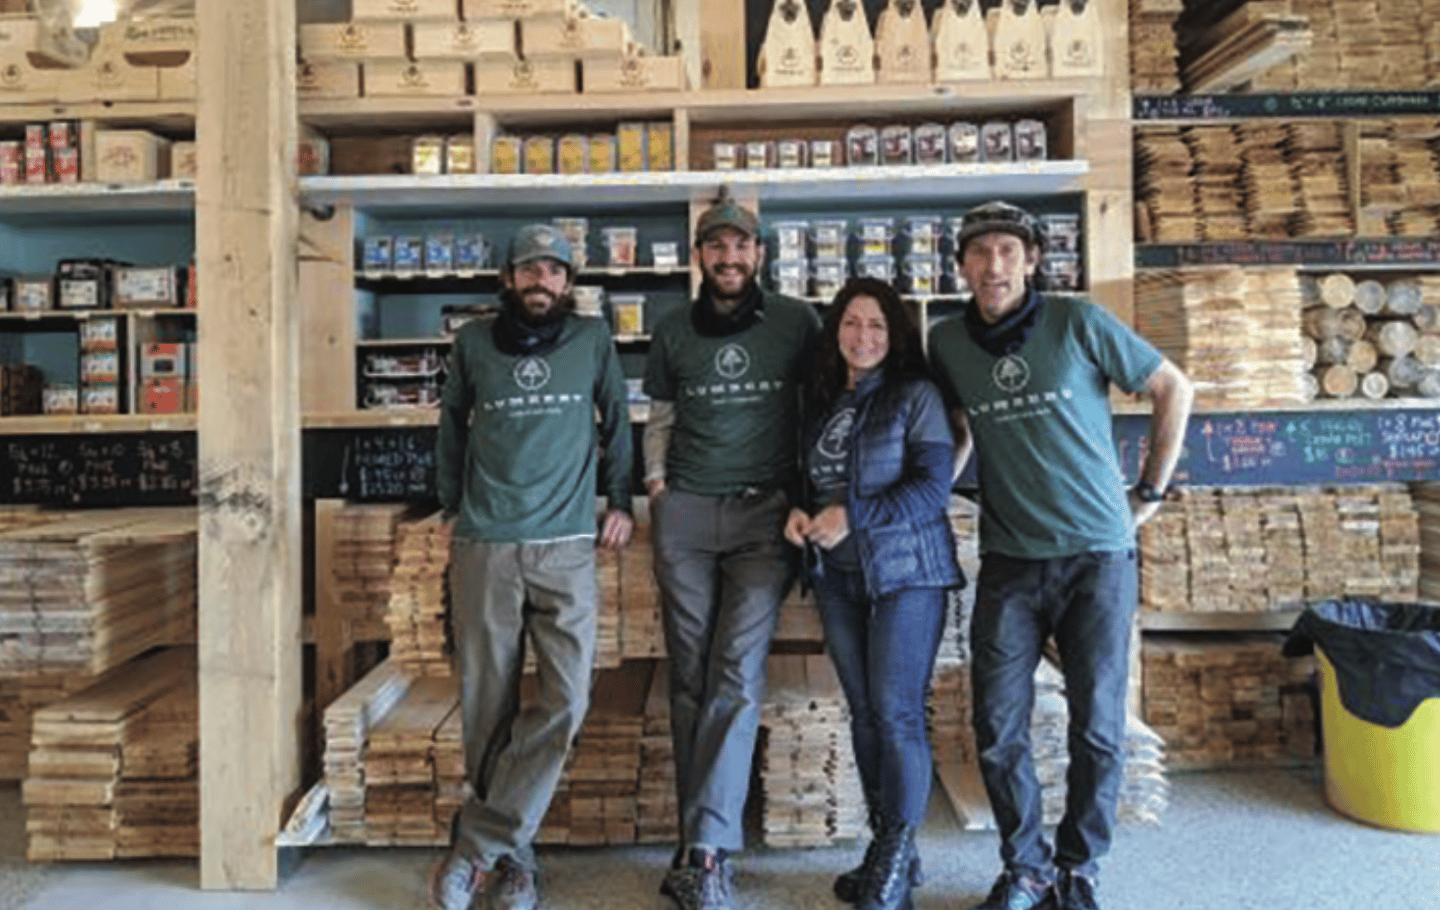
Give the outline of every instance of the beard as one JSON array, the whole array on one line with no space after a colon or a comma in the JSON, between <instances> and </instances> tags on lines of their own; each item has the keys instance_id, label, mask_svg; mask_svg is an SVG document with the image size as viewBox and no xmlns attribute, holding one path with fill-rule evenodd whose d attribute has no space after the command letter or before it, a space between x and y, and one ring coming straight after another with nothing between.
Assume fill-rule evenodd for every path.
<instances>
[{"instance_id":1,"label":"beard","mask_svg":"<svg viewBox=\"0 0 1440 910\"><path fill-rule=\"evenodd\" d=\"M735 267L727 267L725 271L729 273L739 272L743 279L738 290L732 293L722 289L715 274L707 269L702 269L703 283L713 300L730 302L742 299L749 295L758 285L756 268L744 265Z\"/></svg>"},{"instance_id":2,"label":"beard","mask_svg":"<svg viewBox=\"0 0 1440 910\"><path fill-rule=\"evenodd\" d=\"M575 308L575 300L572 294L568 293L557 295L544 288L532 288L523 294L507 288L500 293L502 303L525 325L531 328L540 329L556 324L572 313ZM543 310L537 309L531 301L542 296L547 302Z\"/></svg>"}]
</instances>

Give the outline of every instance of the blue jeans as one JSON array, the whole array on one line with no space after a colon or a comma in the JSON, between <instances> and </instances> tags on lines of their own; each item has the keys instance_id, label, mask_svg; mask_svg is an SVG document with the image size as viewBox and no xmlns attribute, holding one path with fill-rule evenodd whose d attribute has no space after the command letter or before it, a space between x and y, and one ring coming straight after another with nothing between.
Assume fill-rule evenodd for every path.
<instances>
[{"instance_id":1,"label":"blue jeans","mask_svg":"<svg viewBox=\"0 0 1440 910\"><path fill-rule=\"evenodd\" d=\"M816 579L815 590L827 646L850 707L853 747L869 811L915 826L924 820L931 785L932 759L925 725L925 697L938 649L945 616L945 589L936 588L904 589L873 602L867 594L862 574L826 566Z\"/></svg>"},{"instance_id":2,"label":"blue jeans","mask_svg":"<svg viewBox=\"0 0 1440 910\"><path fill-rule=\"evenodd\" d=\"M990 553L983 556L972 623L974 722L982 776L1002 838L1001 855L1007 868L1044 881L1052 879L1054 865L1092 878L1110 844L1123 773L1130 635L1138 597L1137 565L1134 549L1041 560L1024 560ZM1066 811L1056 833L1053 855L1042 831L1042 797L1031 754L1030 720L1034 704L1034 674L1045 640L1053 634L1062 660L1069 717Z\"/></svg>"}]
</instances>

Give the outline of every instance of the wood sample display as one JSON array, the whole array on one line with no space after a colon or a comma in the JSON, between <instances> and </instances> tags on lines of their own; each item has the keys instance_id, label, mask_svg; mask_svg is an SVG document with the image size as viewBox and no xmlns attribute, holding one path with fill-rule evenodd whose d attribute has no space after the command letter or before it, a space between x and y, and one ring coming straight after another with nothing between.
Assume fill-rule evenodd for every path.
<instances>
[{"instance_id":1,"label":"wood sample display","mask_svg":"<svg viewBox=\"0 0 1440 910\"><path fill-rule=\"evenodd\" d=\"M99 674L159 645L190 643L195 640L197 523L194 508L142 508L73 514L63 519L0 533L0 675Z\"/></svg>"},{"instance_id":2,"label":"wood sample display","mask_svg":"<svg viewBox=\"0 0 1440 910\"><path fill-rule=\"evenodd\" d=\"M1061 0L1051 21L1049 41L1050 55L1050 75L1054 78L1092 78L1104 73L1104 44L1099 0Z\"/></svg>"},{"instance_id":3,"label":"wood sample display","mask_svg":"<svg viewBox=\"0 0 1440 910\"><path fill-rule=\"evenodd\" d=\"M875 82L874 42L864 7L856 0L831 0L820 27L820 85L871 84Z\"/></svg>"},{"instance_id":4,"label":"wood sample display","mask_svg":"<svg viewBox=\"0 0 1440 910\"><path fill-rule=\"evenodd\" d=\"M933 80L932 50L925 12L920 0L890 0L878 17L875 35L875 49L877 64L877 81L883 84L927 84Z\"/></svg>"},{"instance_id":5,"label":"wood sample display","mask_svg":"<svg viewBox=\"0 0 1440 910\"><path fill-rule=\"evenodd\" d=\"M997 79L1025 79L1044 78L1049 75L1046 29L1039 12L1038 3L1033 0L1003 0L998 7L992 8L987 15L994 61L994 74Z\"/></svg>"},{"instance_id":6,"label":"wood sample display","mask_svg":"<svg viewBox=\"0 0 1440 910\"><path fill-rule=\"evenodd\" d=\"M965 80L989 80L993 74L990 62L989 34L981 8L981 0L945 0L932 16L931 36L935 65L935 82Z\"/></svg>"},{"instance_id":7,"label":"wood sample display","mask_svg":"<svg viewBox=\"0 0 1440 910\"><path fill-rule=\"evenodd\" d=\"M806 4L796 0L774 0L764 40L759 52L757 66L762 87L813 86L818 82L818 68L815 33Z\"/></svg>"},{"instance_id":8,"label":"wood sample display","mask_svg":"<svg viewBox=\"0 0 1440 910\"><path fill-rule=\"evenodd\" d=\"M1305 306L1301 326L1314 351L1315 397L1340 398L1359 395L1369 399L1405 397L1430 399L1440 397L1440 277L1400 275L1358 278L1339 271L1323 275L1302 277Z\"/></svg>"},{"instance_id":9,"label":"wood sample display","mask_svg":"<svg viewBox=\"0 0 1440 910\"><path fill-rule=\"evenodd\" d=\"M1315 752L1315 711L1308 685L1314 669L1314 657L1286 658L1280 653L1284 635L1198 636L1149 635L1145 636L1142 652L1145 720L1165 742L1167 762L1173 769L1195 769L1282 764L1313 760Z\"/></svg>"},{"instance_id":10,"label":"wood sample display","mask_svg":"<svg viewBox=\"0 0 1440 910\"><path fill-rule=\"evenodd\" d=\"M1194 488L1140 529L1141 610L1174 613L1261 613L1301 609L1307 601L1348 596L1366 596L1413 601L1419 591L1421 530L1417 509L1404 485L1347 488Z\"/></svg>"},{"instance_id":11,"label":"wood sample display","mask_svg":"<svg viewBox=\"0 0 1440 910\"><path fill-rule=\"evenodd\" d=\"M198 735L198 679L194 647L160 650L114 669L80 692L35 712L29 774L21 791L26 810L27 858L32 861L199 856Z\"/></svg>"},{"instance_id":12,"label":"wood sample display","mask_svg":"<svg viewBox=\"0 0 1440 910\"><path fill-rule=\"evenodd\" d=\"M1183 0L1129 0L1131 87L1138 94L1172 94L1180 91L1177 38L1175 24L1184 9Z\"/></svg>"}]
</instances>

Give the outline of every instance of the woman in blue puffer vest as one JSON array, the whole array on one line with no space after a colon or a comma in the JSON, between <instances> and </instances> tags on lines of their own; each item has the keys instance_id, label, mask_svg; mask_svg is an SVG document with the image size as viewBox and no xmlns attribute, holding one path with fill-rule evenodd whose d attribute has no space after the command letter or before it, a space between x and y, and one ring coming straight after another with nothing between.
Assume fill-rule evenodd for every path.
<instances>
[{"instance_id":1,"label":"woman in blue puffer vest","mask_svg":"<svg viewBox=\"0 0 1440 910\"><path fill-rule=\"evenodd\" d=\"M924 702L944 623L947 590L964 584L947 515L954 456L953 442L940 394L928 376L918 331L904 303L888 284L872 279L853 279L841 289L827 315L807 393L808 426L803 449L806 509L792 509L784 529L789 542L804 549L829 651L849 704L854 749L874 835L861 866L837 878L835 895L863 910L906 910L921 874L913 836L926 811L932 771Z\"/></svg>"}]
</instances>

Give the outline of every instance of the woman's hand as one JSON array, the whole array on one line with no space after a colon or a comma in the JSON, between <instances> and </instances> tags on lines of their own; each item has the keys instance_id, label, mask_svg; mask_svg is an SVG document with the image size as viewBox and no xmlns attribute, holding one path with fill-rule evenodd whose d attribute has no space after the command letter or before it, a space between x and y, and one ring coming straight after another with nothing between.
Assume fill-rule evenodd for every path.
<instances>
[{"instance_id":1,"label":"woman's hand","mask_svg":"<svg viewBox=\"0 0 1440 910\"><path fill-rule=\"evenodd\" d=\"M820 511L810 522L805 534L808 539L826 550L831 549L843 541L849 534L848 516L845 507L839 504L833 504Z\"/></svg>"},{"instance_id":2,"label":"woman's hand","mask_svg":"<svg viewBox=\"0 0 1440 910\"><path fill-rule=\"evenodd\" d=\"M784 535L787 541L799 548L804 548L811 520L805 512L797 508L791 508L784 527Z\"/></svg>"}]
</instances>

